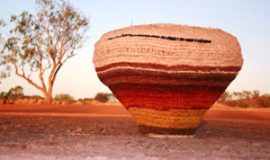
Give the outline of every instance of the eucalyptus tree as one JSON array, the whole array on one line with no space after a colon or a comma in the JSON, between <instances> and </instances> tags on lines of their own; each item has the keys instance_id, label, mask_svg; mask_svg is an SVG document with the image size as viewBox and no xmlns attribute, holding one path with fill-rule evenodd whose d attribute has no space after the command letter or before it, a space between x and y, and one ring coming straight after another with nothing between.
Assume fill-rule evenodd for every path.
<instances>
[{"instance_id":1,"label":"eucalyptus tree","mask_svg":"<svg viewBox=\"0 0 270 160\"><path fill-rule=\"evenodd\" d=\"M49 0L36 0L37 9L35 14L25 11L18 15L11 15L9 23L5 26L10 27L8 36L4 39L3 46L1 53L1 66L6 68L7 73L14 73L26 81L40 91L44 96L47 103L51 103L53 98L52 97L54 83L60 70L69 59L75 55L74 50L81 47L84 41L89 22L86 17L69 3L65 1Z\"/></svg>"}]
</instances>

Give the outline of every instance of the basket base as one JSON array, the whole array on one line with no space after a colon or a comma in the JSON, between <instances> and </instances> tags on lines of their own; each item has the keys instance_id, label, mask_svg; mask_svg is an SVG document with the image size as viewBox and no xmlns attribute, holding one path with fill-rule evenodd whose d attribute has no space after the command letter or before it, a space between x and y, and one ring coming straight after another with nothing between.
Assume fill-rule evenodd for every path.
<instances>
[{"instance_id":1,"label":"basket base","mask_svg":"<svg viewBox=\"0 0 270 160\"><path fill-rule=\"evenodd\" d=\"M194 135L198 127L199 126L204 115L207 111L207 109L199 109L195 110L191 109L179 109L161 110L146 108L140 108L132 107L134 108L129 108L128 110L134 118L138 125L142 133L146 134L151 133L155 134L172 135Z\"/></svg>"}]
</instances>

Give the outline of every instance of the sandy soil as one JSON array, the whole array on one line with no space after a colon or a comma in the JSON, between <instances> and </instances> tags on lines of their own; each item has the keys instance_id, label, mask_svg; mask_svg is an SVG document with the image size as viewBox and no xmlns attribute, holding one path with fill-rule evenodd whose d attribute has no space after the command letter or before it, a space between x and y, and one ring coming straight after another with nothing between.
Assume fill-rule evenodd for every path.
<instances>
[{"instance_id":1,"label":"sandy soil","mask_svg":"<svg viewBox=\"0 0 270 160\"><path fill-rule=\"evenodd\" d=\"M263 159L270 159L270 112L266 110L261 111L249 110L213 109L208 112L194 137L160 138L154 138L140 133L135 123L125 109L120 106L102 106L98 105L88 106L13 106L0 106L0 159L87 159L147 159L151 160L160 159Z\"/></svg>"}]
</instances>

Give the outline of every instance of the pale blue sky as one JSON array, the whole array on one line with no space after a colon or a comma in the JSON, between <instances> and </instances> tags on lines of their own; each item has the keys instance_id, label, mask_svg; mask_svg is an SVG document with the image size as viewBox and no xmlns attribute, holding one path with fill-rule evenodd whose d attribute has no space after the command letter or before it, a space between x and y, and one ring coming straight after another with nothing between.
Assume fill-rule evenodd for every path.
<instances>
[{"instance_id":1,"label":"pale blue sky","mask_svg":"<svg viewBox=\"0 0 270 160\"><path fill-rule=\"evenodd\" d=\"M270 0L218 0L191 0L187 1L177 0L85 0L71 0L71 3L85 15L90 18L90 31L86 33L89 38L82 49L77 50L78 55L69 61L62 69L55 84L54 94L61 93L67 93L72 95L76 98L85 97L92 97L98 92L103 91L107 92L109 91L97 78L92 61L94 43L99 39L102 34L111 30L131 25L154 23L169 23L220 28L236 36L241 44L244 61L243 67L237 78L231 84L228 89L229 91L252 90L259 90L262 92L270 92ZM32 12L35 10L34 0L11 0L7 1L1 0L0 13L0 19L8 19L9 15L19 13L24 10ZM0 91L6 91L11 87L17 85L22 85L25 89L25 94L38 94L38 91L19 78L13 76L5 80L0 85Z\"/></svg>"}]
</instances>

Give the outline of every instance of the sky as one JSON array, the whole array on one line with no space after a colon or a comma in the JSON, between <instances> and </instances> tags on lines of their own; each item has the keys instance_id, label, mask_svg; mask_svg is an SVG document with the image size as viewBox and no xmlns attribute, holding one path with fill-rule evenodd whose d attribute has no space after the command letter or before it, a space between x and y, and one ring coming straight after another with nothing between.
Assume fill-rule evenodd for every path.
<instances>
[{"instance_id":1,"label":"sky","mask_svg":"<svg viewBox=\"0 0 270 160\"><path fill-rule=\"evenodd\" d=\"M77 98L92 97L98 92L111 92L108 88L100 82L96 74L92 60L95 42L105 33L112 30L132 25L148 24L153 23L168 23L207 27L219 28L236 36L240 43L244 60L242 69L236 78L227 89L229 91L258 90L263 93L270 93L270 0L264 0L191 0L187 1L181 0L70 0L71 4L83 14L90 19L90 27L89 32L85 33L88 38L83 47L76 51L76 56L68 61L63 67L60 72L55 83L54 94L65 93L69 94ZM8 20L11 14L18 14L26 10L32 13L36 11L34 0L11 0L7 1L1 0L0 13L0 19ZM14 76L3 80L0 86L0 91L7 91L12 87L19 85L23 86L25 94L41 94L36 89L23 80Z\"/></svg>"}]
</instances>

